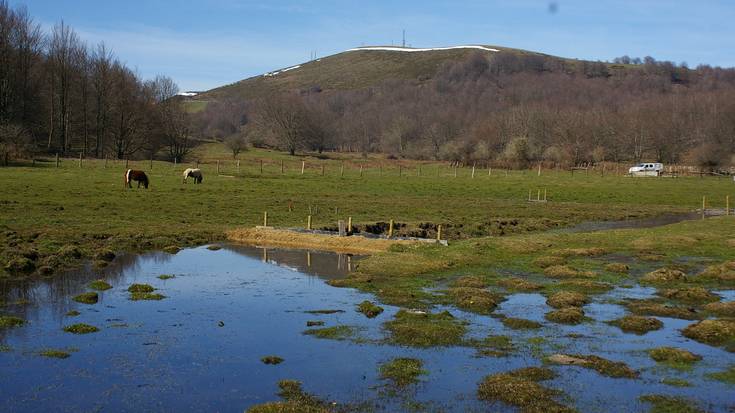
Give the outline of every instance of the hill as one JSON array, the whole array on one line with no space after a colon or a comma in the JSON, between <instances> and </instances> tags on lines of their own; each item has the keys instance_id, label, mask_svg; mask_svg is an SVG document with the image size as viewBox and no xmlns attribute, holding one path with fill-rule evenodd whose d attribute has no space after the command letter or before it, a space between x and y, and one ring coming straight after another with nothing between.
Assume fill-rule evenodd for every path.
<instances>
[{"instance_id":1,"label":"hill","mask_svg":"<svg viewBox=\"0 0 735 413\"><path fill-rule=\"evenodd\" d=\"M370 46L351 49L343 52L245 79L238 82L213 89L198 95L191 101L205 101L236 97L248 99L260 97L266 94L279 91L308 89L316 87L325 91L358 89L375 85L387 80L412 80L423 81L431 79L444 64L462 61L475 52L490 55L506 53L521 57L535 57L553 59L565 66L565 70L572 71L582 64L592 64L593 62L562 58L525 50L485 45L468 45L436 48L407 48L388 46ZM609 64L609 68L622 68L625 66Z\"/></svg>"}]
</instances>

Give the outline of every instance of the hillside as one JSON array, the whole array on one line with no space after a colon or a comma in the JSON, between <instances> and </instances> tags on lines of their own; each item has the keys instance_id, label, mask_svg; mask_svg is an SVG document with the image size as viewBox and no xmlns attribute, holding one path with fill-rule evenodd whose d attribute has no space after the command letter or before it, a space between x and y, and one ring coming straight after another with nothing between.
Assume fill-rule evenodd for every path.
<instances>
[{"instance_id":1,"label":"hillside","mask_svg":"<svg viewBox=\"0 0 735 413\"><path fill-rule=\"evenodd\" d=\"M197 96L193 101L205 101L233 97L251 99L275 91L308 89L317 86L323 90L351 90L375 85L389 79L406 80L424 80L432 78L444 63L461 61L471 54L479 52L491 55L500 52L505 52L520 56L536 56L553 57L539 53L517 49L482 45L484 46L458 46L443 48L420 49L385 46L371 46L351 49L344 52L274 71L210 90ZM584 61L556 58L571 70Z\"/></svg>"}]
</instances>

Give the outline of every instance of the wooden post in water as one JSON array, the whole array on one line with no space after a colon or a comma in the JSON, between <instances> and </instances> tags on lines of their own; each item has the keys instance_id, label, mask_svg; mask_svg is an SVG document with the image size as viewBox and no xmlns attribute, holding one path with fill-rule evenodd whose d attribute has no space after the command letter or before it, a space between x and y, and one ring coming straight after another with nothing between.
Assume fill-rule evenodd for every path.
<instances>
[{"instance_id":1,"label":"wooden post in water","mask_svg":"<svg viewBox=\"0 0 735 413\"><path fill-rule=\"evenodd\" d=\"M312 217L313 216L309 215L307 217L307 230L311 230L312 228Z\"/></svg>"},{"instance_id":2,"label":"wooden post in water","mask_svg":"<svg viewBox=\"0 0 735 413\"><path fill-rule=\"evenodd\" d=\"M59 166L59 156L58 151L55 156L55 167L58 168Z\"/></svg>"},{"instance_id":3,"label":"wooden post in water","mask_svg":"<svg viewBox=\"0 0 735 413\"><path fill-rule=\"evenodd\" d=\"M268 226L268 214L266 210L264 213L263 223L264 221L263 226L266 227Z\"/></svg>"},{"instance_id":4,"label":"wooden post in water","mask_svg":"<svg viewBox=\"0 0 735 413\"><path fill-rule=\"evenodd\" d=\"M307 266L310 267L311 267L311 255L310 251L307 251Z\"/></svg>"},{"instance_id":5,"label":"wooden post in water","mask_svg":"<svg viewBox=\"0 0 735 413\"><path fill-rule=\"evenodd\" d=\"M437 227L437 241L439 241L441 240L442 232L442 226L440 223Z\"/></svg>"},{"instance_id":6,"label":"wooden post in water","mask_svg":"<svg viewBox=\"0 0 735 413\"><path fill-rule=\"evenodd\" d=\"M305 167L305 161L302 160L301 173L301 175L304 175Z\"/></svg>"},{"instance_id":7,"label":"wooden post in water","mask_svg":"<svg viewBox=\"0 0 735 413\"><path fill-rule=\"evenodd\" d=\"M389 223L389 228L388 237L391 238L392 238L394 229L394 221L392 218Z\"/></svg>"}]
</instances>

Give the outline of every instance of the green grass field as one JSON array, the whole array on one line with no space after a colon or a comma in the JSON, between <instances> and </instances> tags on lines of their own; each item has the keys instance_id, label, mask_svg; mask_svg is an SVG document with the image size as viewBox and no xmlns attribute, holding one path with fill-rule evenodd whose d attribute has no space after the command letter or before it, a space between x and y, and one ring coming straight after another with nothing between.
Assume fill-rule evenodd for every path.
<instances>
[{"instance_id":1,"label":"green grass field","mask_svg":"<svg viewBox=\"0 0 735 413\"><path fill-rule=\"evenodd\" d=\"M6 238L1 253L4 264L29 249L37 251L39 265L63 245L78 245L84 257L92 257L101 249L141 251L175 245L186 246L223 238L226 229L262 224L263 212L268 211L270 225L282 227L305 226L310 210L315 227L334 226L339 219L352 217L354 224L371 224L392 219L411 228L421 223L444 224L448 238L468 238L481 236L531 233L591 220L613 220L695 210L701 206L702 196L707 196L707 208L723 208L726 195L735 194L735 186L729 179L707 178L636 178L608 175L545 171L538 177L536 171L500 171L477 170L475 178L471 178L471 168L460 168L455 179L453 169L446 164L401 162L375 158L365 159L343 155L325 159L293 157L277 152L253 150L241 154L239 174L234 160L220 145L204 145L197 150L205 176L203 185L182 184L181 172L186 166L161 162L133 161L129 167L146 170L152 180L150 190L123 188L124 161L103 161L85 160L80 168L77 160L63 160L59 169L51 162L36 162L35 166L1 168L0 175L4 187L0 197L0 222ZM529 189L535 198L538 192L546 191L549 203L527 202ZM307 162L305 172L301 174L302 158ZM221 159L217 176L216 159Z\"/></svg>"}]
</instances>

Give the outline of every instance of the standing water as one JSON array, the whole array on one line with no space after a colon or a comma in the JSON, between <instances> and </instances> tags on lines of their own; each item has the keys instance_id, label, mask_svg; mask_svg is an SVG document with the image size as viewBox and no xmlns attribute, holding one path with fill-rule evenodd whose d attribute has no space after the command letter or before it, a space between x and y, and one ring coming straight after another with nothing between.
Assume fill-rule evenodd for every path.
<instances>
[{"instance_id":1,"label":"standing water","mask_svg":"<svg viewBox=\"0 0 735 413\"><path fill-rule=\"evenodd\" d=\"M733 354L683 338L678 332L686 321L662 318L664 329L641 336L626 334L604 322L625 313L615 302L623 293L618 289L586 306L585 311L599 321L571 327L548 323L540 330L520 332L507 329L496 318L447 309L470 324L470 336L509 335L517 349L504 357L479 357L472 347L416 349L385 344L381 323L392 319L398 308L387 306L380 316L370 320L354 309L358 303L375 297L351 289L330 287L323 280L343 277L359 263L358 258L335 254L228 246L215 252L203 247L184 250L175 255L159 253L120 257L105 271L86 269L48 280L0 286L0 299L10 304L1 311L27 320L24 326L0 330L0 411L242 411L252 405L277 400L277 382L286 378L304 382L304 390L326 400L352 406L369 404L373 410L400 411L408 409L407 400L413 408L449 411L516 411L499 403L490 405L476 400L477 385L486 375L522 367L541 365L540 356L557 352L597 354L610 359L624 361L642 371L640 379L612 379L576 366L551 366L561 377L545 385L564 391L566 401L585 411L609 411L609 406L618 406L621 411L640 411L647 407L636 399L646 393L680 394L705 402L711 411L726 411L733 400L731 387L705 378L705 371L714 371L735 361ZM672 344L701 354L705 359L691 371L666 371L664 375L686 378L693 386L679 389L661 384L661 369L644 353L647 348ZM378 365L395 357L421 358L428 374L406 392L386 392L386 382L379 378ZM500 305L496 313L542 321L548 307L540 294L516 294ZM304 334L307 321L323 321L325 327L345 325L357 328L359 340L327 340ZM91 305L74 302L72 297L87 290L88 282L102 277L114 288L99 293L99 302ZM127 287L134 283L150 284L167 297L160 301L130 301ZM81 322L98 327L101 331L80 336L62 331L64 326ZM72 355L65 359L41 357L41 350L62 348ZM265 365L260 358L272 355L285 359L279 365ZM307 313L313 310L339 310L329 314ZM171 279L158 279L161 274L175 275ZM81 314L74 316L66 315L74 309Z\"/></svg>"}]
</instances>

